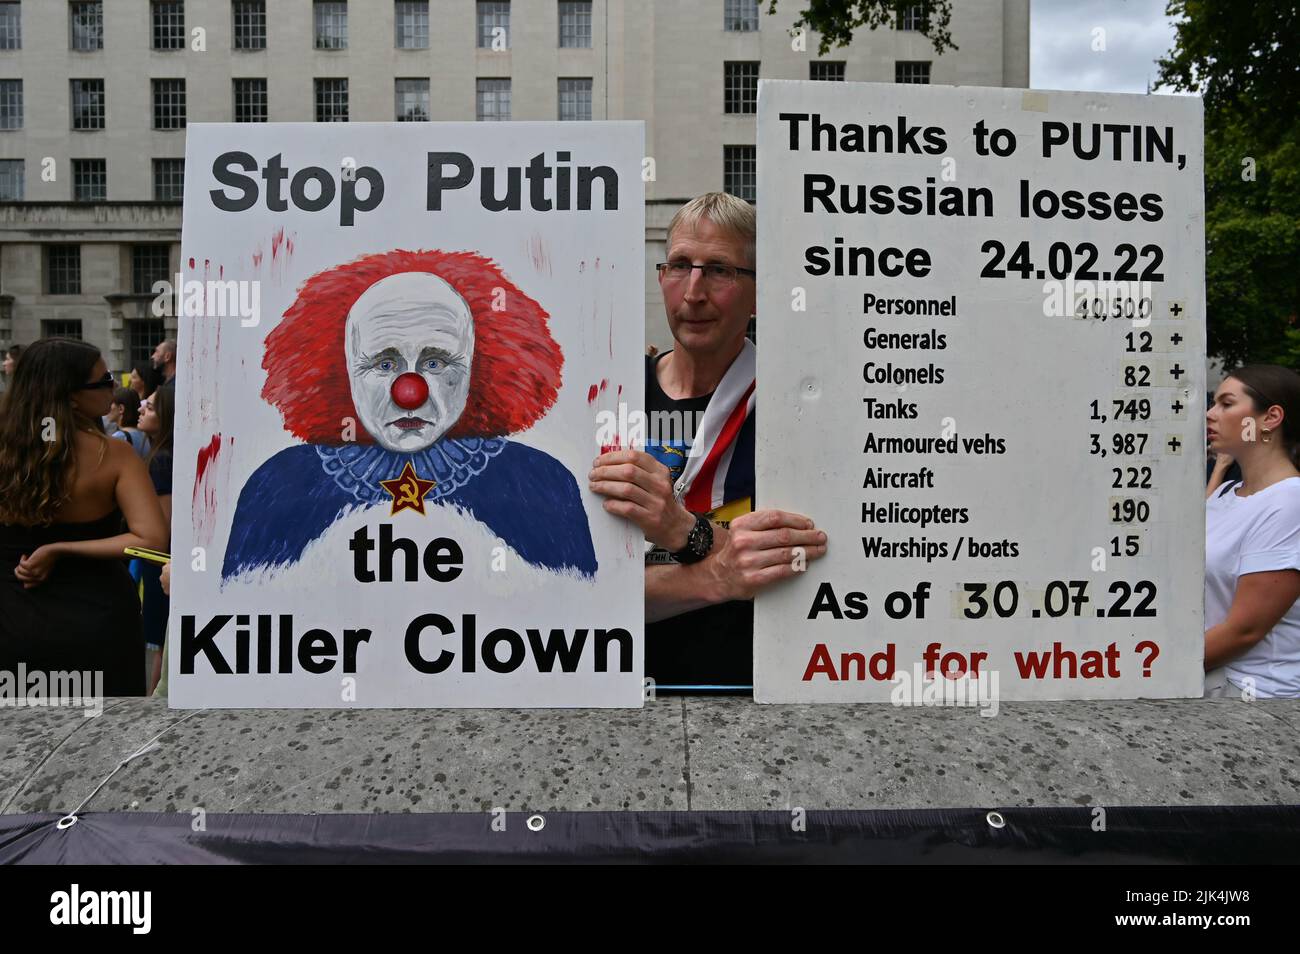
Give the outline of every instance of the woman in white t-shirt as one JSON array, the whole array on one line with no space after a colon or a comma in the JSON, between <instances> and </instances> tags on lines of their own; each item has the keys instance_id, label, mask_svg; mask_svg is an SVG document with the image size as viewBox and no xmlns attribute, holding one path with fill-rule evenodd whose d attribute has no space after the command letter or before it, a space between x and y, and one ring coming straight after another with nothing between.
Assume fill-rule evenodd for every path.
<instances>
[{"instance_id":1,"label":"woman in white t-shirt","mask_svg":"<svg viewBox=\"0 0 1300 954\"><path fill-rule=\"evenodd\" d=\"M1212 492L1206 503L1205 655L1206 695L1238 695L1261 698L1300 697L1300 529L1300 374L1278 366L1255 365L1234 370L1219 387L1207 415L1207 438L1212 450L1237 460L1244 479L1228 483Z\"/></svg>"}]
</instances>

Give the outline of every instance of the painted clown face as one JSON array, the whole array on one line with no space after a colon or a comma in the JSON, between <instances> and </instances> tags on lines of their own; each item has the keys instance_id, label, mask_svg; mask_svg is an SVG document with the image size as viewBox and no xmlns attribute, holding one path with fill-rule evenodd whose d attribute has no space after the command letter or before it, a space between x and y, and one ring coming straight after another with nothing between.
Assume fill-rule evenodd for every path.
<instances>
[{"instance_id":1,"label":"painted clown face","mask_svg":"<svg viewBox=\"0 0 1300 954\"><path fill-rule=\"evenodd\" d=\"M410 453L427 448L453 426L465 408L469 392L474 343L473 317L465 301L443 280L429 273L407 272L388 277L369 287L354 303L346 320L345 351L353 401L362 425L387 450Z\"/></svg>"}]
</instances>

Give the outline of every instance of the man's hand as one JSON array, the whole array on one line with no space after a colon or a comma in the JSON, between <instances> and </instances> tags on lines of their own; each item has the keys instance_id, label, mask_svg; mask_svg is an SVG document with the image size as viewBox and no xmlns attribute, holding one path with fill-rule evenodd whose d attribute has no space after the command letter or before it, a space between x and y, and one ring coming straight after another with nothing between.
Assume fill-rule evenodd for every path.
<instances>
[{"instance_id":1,"label":"man's hand","mask_svg":"<svg viewBox=\"0 0 1300 954\"><path fill-rule=\"evenodd\" d=\"M762 589L801 571L805 561L819 558L826 553L827 534L816 529L812 520L805 516L778 510L759 510L739 517L732 521L723 541L707 561L716 580L720 601L749 599ZM797 549L803 550L803 560L797 560Z\"/></svg>"},{"instance_id":2,"label":"man's hand","mask_svg":"<svg viewBox=\"0 0 1300 954\"><path fill-rule=\"evenodd\" d=\"M30 589L42 583L47 579L59 556L58 544L47 544L37 548L29 555L23 555L15 568L15 576L22 582L25 589Z\"/></svg>"},{"instance_id":3,"label":"man's hand","mask_svg":"<svg viewBox=\"0 0 1300 954\"><path fill-rule=\"evenodd\" d=\"M674 498L673 485L668 469L649 454L628 449L607 452L597 458L589 475L589 486L592 491L606 497L603 506L606 512L627 518L639 527L647 540L673 553L685 547L696 518Z\"/></svg>"}]
</instances>

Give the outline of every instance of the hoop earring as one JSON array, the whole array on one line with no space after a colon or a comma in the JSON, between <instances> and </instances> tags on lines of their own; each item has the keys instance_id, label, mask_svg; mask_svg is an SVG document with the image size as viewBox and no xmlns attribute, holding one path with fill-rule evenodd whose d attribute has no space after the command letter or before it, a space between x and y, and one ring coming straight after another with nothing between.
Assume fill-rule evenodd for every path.
<instances>
[{"instance_id":1,"label":"hoop earring","mask_svg":"<svg viewBox=\"0 0 1300 954\"><path fill-rule=\"evenodd\" d=\"M1262 439L1263 443L1270 443L1270 436L1269 438L1270 430L1268 429L1262 429Z\"/></svg>"}]
</instances>

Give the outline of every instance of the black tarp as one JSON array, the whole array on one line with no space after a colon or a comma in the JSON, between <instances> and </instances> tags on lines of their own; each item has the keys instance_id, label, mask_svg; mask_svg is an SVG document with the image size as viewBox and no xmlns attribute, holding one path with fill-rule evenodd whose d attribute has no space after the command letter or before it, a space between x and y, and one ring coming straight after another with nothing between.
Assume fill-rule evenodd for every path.
<instances>
[{"instance_id":1,"label":"black tarp","mask_svg":"<svg viewBox=\"0 0 1300 954\"><path fill-rule=\"evenodd\" d=\"M0 815L0 864L354 864L559 862L670 863L690 862L743 863L1176 864L1290 863L1300 860L1300 806L1218 806L1214 807L1106 807L1103 814L1092 808L1018 808L1001 810L990 822L989 809L863 811L655 812L605 812L362 814L212 814L89 812L61 831L57 814Z\"/></svg>"}]
</instances>

